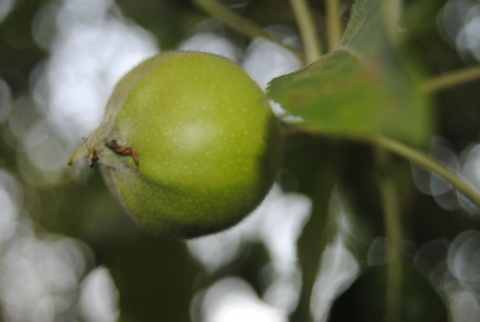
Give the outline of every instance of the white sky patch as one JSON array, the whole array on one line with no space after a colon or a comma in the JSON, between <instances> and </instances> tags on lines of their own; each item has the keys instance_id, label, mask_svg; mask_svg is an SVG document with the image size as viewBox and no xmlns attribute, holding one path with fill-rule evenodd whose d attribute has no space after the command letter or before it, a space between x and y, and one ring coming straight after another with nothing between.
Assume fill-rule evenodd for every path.
<instances>
[{"instance_id":1,"label":"white sky patch","mask_svg":"<svg viewBox=\"0 0 480 322\"><path fill-rule=\"evenodd\" d=\"M19 212L22 202L22 191L16 179L10 174L0 168L0 240L0 249L1 251L2 244L11 238L15 234Z\"/></svg>"},{"instance_id":2,"label":"white sky patch","mask_svg":"<svg viewBox=\"0 0 480 322\"><path fill-rule=\"evenodd\" d=\"M188 247L193 256L206 268L208 272L212 272L235 259L245 242L263 242L268 250L271 257L270 269L273 277L265 290L264 299L269 303L277 307L288 310L293 310L296 305L300 288L300 277L297 262L297 241L304 226L310 215L312 205L310 200L305 196L294 193L284 193L276 184L261 205L250 215L238 225L224 232L208 237L188 241Z\"/></svg>"},{"instance_id":3,"label":"white sky patch","mask_svg":"<svg viewBox=\"0 0 480 322\"><path fill-rule=\"evenodd\" d=\"M80 313L86 322L112 322L117 321L119 314L119 295L112 278L107 268L103 267L98 267L89 273L82 282L81 286L79 302Z\"/></svg>"},{"instance_id":4,"label":"white sky patch","mask_svg":"<svg viewBox=\"0 0 480 322\"><path fill-rule=\"evenodd\" d=\"M448 42L455 46L461 55L466 58L467 61L475 60L480 62L480 6L477 1L471 0L449 0L444 6L438 17L438 25L441 33Z\"/></svg>"},{"instance_id":5,"label":"white sky patch","mask_svg":"<svg viewBox=\"0 0 480 322\"><path fill-rule=\"evenodd\" d=\"M242 65L245 70L257 83L264 91L266 91L268 83L274 78L290 73L299 69L302 67L302 62L294 54L284 47L261 38L256 38L251 43L248 48L242 63ZM285 112L281 105L275 102L270 102L273 112L278 116L283 116ZM283 120L289 122L301 122L300 118L292 116L288 116Z\"/></svg>"},{"instance_id":6,"label":"white sky patch","mask_svg":"<svg viewBox=\"0 0 480 322\"><path fill-rule=\"evenodd\" d=\"M57 321L65 314L74 310L78 280L86 268L86 257L83 248L79 242L63 237L55 237L39 239L30 235L16 239L8 245L0 263L0 298L6 321L13 322L27 321L44 322Z\"/></svg>"},{"instance_id":7,"label":"white sky patch","mask_svg":"<svg viewBox=\"0 0 480 322\"><path fill-rule=\"evenodd\" d=\"M326 247L322 255L322 264L317 278L314 284L311 301L311 313L314 318L314 321L321 322L327 321L329 311L335 298L351 284L360 271L358 263L352 254L346 247L342 236L338 235L335 240Z\"/></svg>"},{"instance_id":8,"label":"white sky patch","mask_svg":"<svg viewBox=\"0 0 480 322\"><path fill-rule=\"evenodd\" d=\"M37 78L34 87L35 96L37 103L46 105L47 118L54 127L64 138L69 136L79 138L86 136L98 125L103 114L104 107L114 85L127 71L144 59L158 52L155 38L148 32L131 22L125 20L111 1L83 1L63 0L56 17L58 33L50 49L51 56L46 65L44 74Z\"/></svg>"},{"instance_id":9,"label":"white sky patch","mask_svg":"<svg viewBox=\"0 0 480 322\"><path fill-rule=\"evenodd\" d=\"M347 239L352 237L355 233L347 200L337 189L331 199L330 204L331 214L329 215L335 223L336 234L323 251L321 259L321 264L314 283L310 303L310 311L314 321L319 322L326 322L333 302L341 292L348 288L360 272L360 266L353 254L347 247Z\"/></svg>"},{"instance_id":10,"label":"white sky patch","mask_svg":"<svg viewBox=\"0 0 480 322\"><path fill-rule=\"evenodd\" d=\"M232 41L228 37L217 34L210 32L200 32L195 34L181 43L179 47L180 50L194 51L198 51L210 53L228 58L233 61L238 62L241 56L242 52L239 46Z\"/></svg>"},{"instance_id":11,"label":"white sky patch","mask_svg":"<svg viewBox=\"0 0 480 322\"><path fill-rule=\"evenodd\" d=\"M202 321L209 322L288 322L288 315L283 311L268 305L261 300L255 293L251 286L244 281L237 278L226 278L219 281L206 290L202 305Z\"/></svg>"},{"instance_id":12,"label":"white sky patch","mask_svg":"<svg viewBox=\"0 0 480 322\"><path fill-rule=\"evenodd\" d=\"M3 20L7 18L10 12L11 12L15 5L15 0L4 0L0 1L0 22L1 24Z\"/></svg>"}]
</instances>

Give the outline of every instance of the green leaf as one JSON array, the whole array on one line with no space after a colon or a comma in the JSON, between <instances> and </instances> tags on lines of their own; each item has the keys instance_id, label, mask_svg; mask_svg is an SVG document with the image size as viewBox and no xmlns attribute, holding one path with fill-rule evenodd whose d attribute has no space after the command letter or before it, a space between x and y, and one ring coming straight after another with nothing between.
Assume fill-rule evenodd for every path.
<instances>
[{"instance_id":1,"label":"green leaf","mask_svg":"<svg viewBox=\"0 0 480 322\"><path fill-rule=\"evenodd\" d=\"M303 121L299 126L312 132L337 136L346 136L353 137L375 135L383 135L413 144L423 144L431 135L431 121L428 97L419 90L417 73L409 62L398 54L388 38L382 18L380 0L357 0L352 10L351 19L340 45L336 50L322 57L316 62L296 72L273 79L269 85L268 96L281 104L289 114L301 117Z\"/></svg>"}]
</instances>

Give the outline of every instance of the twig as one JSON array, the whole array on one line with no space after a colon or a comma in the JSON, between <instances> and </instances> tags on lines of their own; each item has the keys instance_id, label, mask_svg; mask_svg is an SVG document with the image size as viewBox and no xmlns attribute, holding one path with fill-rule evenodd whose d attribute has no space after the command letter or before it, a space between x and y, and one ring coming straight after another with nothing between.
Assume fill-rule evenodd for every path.
<instances>
[{"instance_id":1,"label":"twig","mask_svg":"<svg viewBox=\"0 0 480 322\"><path fill-rule=\"evenodd\" d=\"M469 67L463 69L452 71L441 75L435 76L430 79L426 81L422 84L421 89L427 92L435 92L456 86L472 81L480 79L480 66L479 65L475 66Z\"/></svg>"},{"instance_id":2,"label":"twig","mask_svg":"<svg viewBox=\"0 0 480 322\"><path fill-rule=\"evenodd\" d=\"M340 12L340 0L326 0L325 4L326 8L326 20L328 40L328 50L331 51L337 47L341 40L343 32L343 29Z\"/></svg>"},{"instance_id":3,"label":"twig","mask_svg":"<svg viewBox=\"0 0 480 322\"><path fill-rule=\"evenodd\" d=\"M385 222L385 228L388 242L387 282L386 309L386 322L395 322L399 321L399 315L401 304L401 298L403 273L402 269L403 265L402 250L402 226L400 216L398 197L396 188L391 176L389 168L391 163L389 156L384 149L375 149L377 162L381 171L379 183L383 201L383 210Z\"/></svg>"},{"instance_id":4,"label":"twig","mask_svg":"<svg viewBox=\"0 0 480 322\"><path fill-rule=\"evenodd\" d=\"M384 2L385 4L385 12L386 26L387 32L391 40L395 41L398 37L399 33L399 27L400 21L402 14L402 0L389 0Z\"/></svg>"},{"instance_id":5,"label":"twig","mask_svg":"<svg viewBox=\"0 0 480 322\"><path fill-rule=\"evenodd\" d=\"M322 51L315 22L312 15L311 16L311 11L306 0L290 0L290 2L294 12L300 32L305 53L305 59L307 64L311 63L315 61L322 55Z\"/></svg>"},{"instance_id":6,"label":"twig","mask_svg":"<svg viewBox=\"0 0 480 322\"><path fill-rule=\"evenodd\" d=\"M304 61L303 55L296 49L284 43L279 39L266 32L262 27L236 13L220 3L216 0L192 0L207 13L223 22L235 30L253 39L253 38L260 37L282 46L286 48L290 51L302 61Z\"/></svg>"},{"instance_id":7,"label":"twig","mask_svg":"<svg viewBox=\"0 0 480 322\"><path fill-rule=\"evenodd\" d=\"M410 160L426 169L435 173L451 184L478 205L480 205L480 194L472 187L463 180L454 172L436 161L423 153L397 141L381 136L372 136L359 140L364 140L384 149L392 152L405 158Z\"/></svg>"}]
</instances>

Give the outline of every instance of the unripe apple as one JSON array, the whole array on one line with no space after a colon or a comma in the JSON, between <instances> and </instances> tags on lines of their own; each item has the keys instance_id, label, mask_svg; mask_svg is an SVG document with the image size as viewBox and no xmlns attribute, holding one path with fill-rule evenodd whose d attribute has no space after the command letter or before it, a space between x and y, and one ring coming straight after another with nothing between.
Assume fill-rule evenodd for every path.
<instances>
[{"instance_id":1,"label":"unripe apple","mask_svg":"<svg viewBox=\"0 0 480 322\"><path fill-rule=\"evenodd\" d=\"M70 164L83 157L89 157L90 165L98 163L109 187L125 208L138 222L151 230L183 237L195 237L219 231L234 225L252 211L266 195L274 180L278 168L281 151L281 135L276 120L262 91L238 65L224 58L210 54L195 52L167 52L148 59L126 74L117 84L107 104L102 123L73 155Z\"/></svg>"}]
</instances>

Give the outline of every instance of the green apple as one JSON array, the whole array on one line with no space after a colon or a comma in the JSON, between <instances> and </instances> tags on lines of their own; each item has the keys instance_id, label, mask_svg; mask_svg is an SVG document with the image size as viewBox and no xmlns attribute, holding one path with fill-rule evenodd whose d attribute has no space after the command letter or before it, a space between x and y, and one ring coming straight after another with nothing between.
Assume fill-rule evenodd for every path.
<instances>
[{"instance_id":1,"label":"green apple","mask_svg":"<svg viewBox=\"0 0 480 322\"><path fill-rule=\"evenodd\" d=\"M195 237L220 231L234 225L251 212L262 200L269 190L275 178L281 155L281 134L276 120L262 91L239 66L225 58L200 52L166 52L146 60L124 76L116 86L107 104L102 123L73 155L70 164L83 157L89 157L90 165L98 163L109 187L125 208L139 223L151 230L181 237Z\"/></svg>"}]
</instances>

